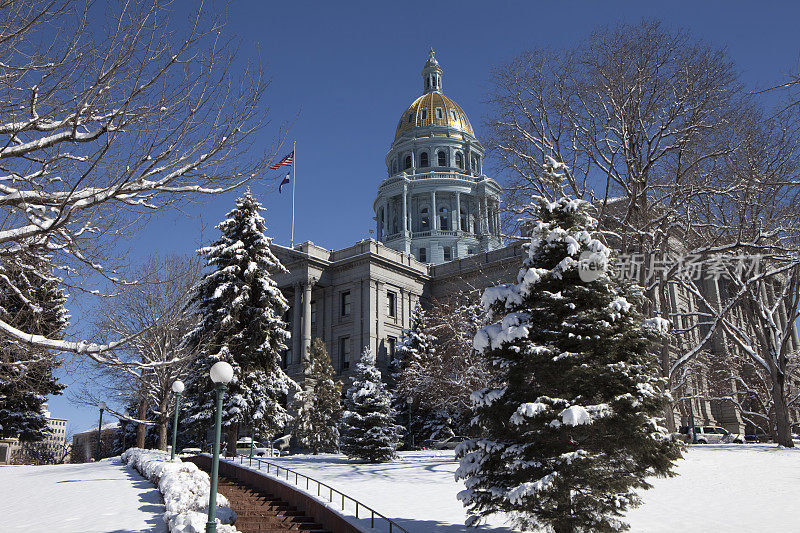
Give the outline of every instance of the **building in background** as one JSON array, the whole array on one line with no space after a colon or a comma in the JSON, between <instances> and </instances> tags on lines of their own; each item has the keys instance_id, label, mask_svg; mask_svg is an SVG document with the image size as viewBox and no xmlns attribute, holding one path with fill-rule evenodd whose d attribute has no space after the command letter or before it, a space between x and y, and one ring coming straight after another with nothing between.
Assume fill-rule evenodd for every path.
<instances>
[{"instance_id":1,"label":"building in background","mask_svg":"<svg viewBox=\"0 0 800 533\"><path fill-rule=\"evenodd\" d=\"M98 428L96 427L74 434L71 449L71 463L79 463L88 462L95 459L97 450L98 438ZM109 457L113 455L115 438L118 430L119 422L110 422L103 425L100 432L101 440L101 458Z\"/></svg>"}]
</instances>

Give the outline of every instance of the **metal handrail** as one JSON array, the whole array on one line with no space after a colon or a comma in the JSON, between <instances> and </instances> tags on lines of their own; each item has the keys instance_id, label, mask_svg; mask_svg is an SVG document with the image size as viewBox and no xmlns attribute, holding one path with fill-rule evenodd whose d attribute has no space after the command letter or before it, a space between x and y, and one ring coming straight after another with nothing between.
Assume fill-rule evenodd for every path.
<instances>
[{"instance_id":1,"label":"metal handrail","mask_svg":"<svg viewBox=\"0 0 800 533\"><path fill-rule=\"evenodd\" d=\"M385 520L388 524L390 533L397 531L409 533L407 529L404 528L391 519L359 501L343 493L324 483L293 470L283 467L260 458L242 454L237 454L240 460L240 464L243 464L244 459L248 459L250 468L252 466L252 461L256 460L257 464L257 468L260 472L262 463L267 465L266 474L270 474L270 466L275 468L275 477L280 479L280 470L286 471L286 480L290 481L290 474L294 474L295 479L293 483L299 487L299 482L301 478L305 480L306 484L306 491L310 491L310 482L317 483L317 497L323 497L322 486L328 491L329 495L328 500L332 504L334 492L337 496L341 496L341 510L345 511L345 501L348 500L355 504L355 518L360 520L359 513L359 506L370 513L370 527L374 529L376 516Z\"/></svg>"}]
</instances>

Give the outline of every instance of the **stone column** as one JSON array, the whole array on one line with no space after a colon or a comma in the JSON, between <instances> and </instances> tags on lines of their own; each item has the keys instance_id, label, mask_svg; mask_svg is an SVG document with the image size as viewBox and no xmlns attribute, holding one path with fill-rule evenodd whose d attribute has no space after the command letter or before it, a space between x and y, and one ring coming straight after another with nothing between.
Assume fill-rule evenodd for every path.
<instances>
[{"instance_id":1,"label":"stone column","mask_svg":"<svg viewBox=\"0 0 800 533\"><path fill-rule=\"evenodd\" d=\"M484 194L483 199L483 212L481 218L481 223L483 227L482 233L487 234L489 233L489 226L488 203L488 199Z\"/></svg>"},{"instance_id":2,"label":"stone column","mask_svg":"<svg viewBox=\"0 0 800 533\"><path fill-rule=\"evenodd\" d=\"M456 190L455 195L455 223L452 228L456 231L462 230L461 225L461 215L460 192Z\"/></svg>"},{"instance_id":3,"label":"stone column","mask_svg":"<svg viewBox=\"0 0 800 533\"><path fill-rule=\"evenodd\" d=\"M298 282L295 286L294 305L292 311L293 315L292 324L292 359L289 363L300 363L301 343L301 289L300 291L301 286Z\"/></svg>"},{"instance_id":4,"label":"stone column","mask_svg":"<svg viewBox=\"0 0 800 533\"><path fill-rule=\"evenodd\" d=\"M308 353L311 343L311 297L313 281L309 280L304 284L303 299L303 327L302 348L300 361L305 361L308 357Z\"/></svg>"},{"instance_id":5,"label":"stone column","mask_svg":"<svg viewBox=\"0 0 800 533\"><path fill-rule=\"evenodd\" d=\"M431 191L431 231L438 229L438 214L436 206L436 195L435 191Z\"/></svg>"},{"instance_id":6,"label":"stone column","mask_svg":"<svg viewBox=\"0 0 800 533\"><path fill-rule=\"evenodd\" d=\"M402 219L402 231L404 238L408 229L408 214L407 191L407 187L405 183L403 184L402 199L402 208L403 212Z\"/></svg>"}]
</instances>

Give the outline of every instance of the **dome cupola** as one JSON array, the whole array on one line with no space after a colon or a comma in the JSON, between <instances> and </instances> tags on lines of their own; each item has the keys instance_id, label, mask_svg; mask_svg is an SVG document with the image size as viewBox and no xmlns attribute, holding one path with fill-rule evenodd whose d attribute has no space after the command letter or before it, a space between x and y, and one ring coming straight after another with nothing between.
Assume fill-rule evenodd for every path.
<instances>
[{"instance_id":1,"label":"dome cupola","mask_svg":"<svg viewBox=\"0 0 800 533\"><path fill-rule=\"evenodd\" d=\"M394 140L386 157L387 177L380 186L374 204L377 239L393 249L413 254L419 261L436 264L499 248L502 244L499 211L501 189L497 183L483 174L484 148L478 140L464 111L442 92L442 70L432 48L422 71L423 93L403 113L397 125Z\"/></svg>"},{"instance_id":2,"label":"dome cupola","mask_svg":"<svg viewBox=\"0 0 800 533\"><path fill-rule=\"evenodd\" d=\"M431 48L429 52L429 57L421 73L423 78L424 90L424 94L435 92L442 93L442 84L441 86L443 72L438 62L435 58L435 51Z\"/></svg>"}]
</instances>

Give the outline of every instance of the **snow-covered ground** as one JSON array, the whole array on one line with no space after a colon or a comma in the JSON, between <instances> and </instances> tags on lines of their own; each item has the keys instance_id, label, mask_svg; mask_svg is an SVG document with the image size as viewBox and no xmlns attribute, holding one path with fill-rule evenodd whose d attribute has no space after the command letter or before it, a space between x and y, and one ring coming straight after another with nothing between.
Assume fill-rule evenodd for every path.
<instances>
[{"instance_id":1,"label":"snow-covered ground","mask_svg":"<svg viewBox=\"0 0 800 533\"><path fill-rule=\"evenodd\" d=\"M800 531L800 518L797 511L800 494L800 448L784 449L771 444L693 445L677 467L678 477L651 480L654 488L643 493L644 504L627 515L633 532L718 531L735 532Z\"/></svg>"},{"instance_id":2,"label":"snow-covered ground","mask_svg":"<svg viewBox=\"0 0 800 533\"><path fill-rule=\"evenodd\" d=\"M653 479L654 488L643 493L644 504L627 516L635 533L652 533L696 530L736 532L753 531L796 531L798 527L796 507L800 492L800 449L780 449L773 445L731 445L692 446L676 468L679 476L668 479ZM413 533L451 533L464 530L465 511L454 495L463 487L452 477L457 466L451 451L426 451L422 452L401 452L401 460L376 465L356 464L339 455L302 455L271 459L276 463L327 483L392 518ZM503 520L497 519L494 524L481 530L496 533L512 531L501 526Z\"/></svg>"},{"instance_id":3,"label":"snow-covered ground","mask_svg":"<svg viewBox=\"0 0 800 533\"><path fill-rule=\"evenodd\" d=\"M117 457L94 463L42 466L0 466L0 528L3 532L52 533L166 532L166 525L163 520L164 507L159 490L129 466L123 465Z\"/></svg>"}]
</instances>

